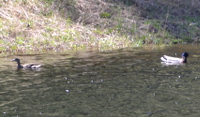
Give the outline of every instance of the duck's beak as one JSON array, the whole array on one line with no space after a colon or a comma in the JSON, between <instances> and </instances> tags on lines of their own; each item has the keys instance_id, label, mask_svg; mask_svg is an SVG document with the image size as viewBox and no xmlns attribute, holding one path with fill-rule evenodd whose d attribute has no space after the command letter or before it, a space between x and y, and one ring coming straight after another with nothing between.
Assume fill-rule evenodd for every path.
<instances>
[{"instance_id":1,"label":"duck's beak","mask_svg":"<svg viewBox=\"0 0 200 117\"><path fill-rule=\"evenodd\" d=\"M17 61L14 59L12 60L10 61Z\"/></svg>"}]
</instances>

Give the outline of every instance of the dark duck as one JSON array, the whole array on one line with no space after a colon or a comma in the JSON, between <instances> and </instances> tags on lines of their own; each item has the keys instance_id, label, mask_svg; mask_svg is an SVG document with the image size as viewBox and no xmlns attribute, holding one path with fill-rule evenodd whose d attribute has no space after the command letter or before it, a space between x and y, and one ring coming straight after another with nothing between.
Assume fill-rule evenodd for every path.
<instances>
[{"instance_id":1,"label":"dark duck","mask_svg":"<svg viewBox=\"0 0 200 117\"><path fill-rule=\"evenodd\" d=\"M41 65L33 63L21 65L20 60L19 58L16 58L10 61L16 61L17 63L17 68L20 69L24 68L25 69L37 69L41 67Z\"/></svg>"}]
</instances>

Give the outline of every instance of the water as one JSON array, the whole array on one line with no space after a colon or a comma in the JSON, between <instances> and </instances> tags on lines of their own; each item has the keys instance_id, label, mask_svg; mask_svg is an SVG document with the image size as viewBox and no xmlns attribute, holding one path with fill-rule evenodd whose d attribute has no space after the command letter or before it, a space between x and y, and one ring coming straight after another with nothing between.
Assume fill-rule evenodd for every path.
<instances>
[{"instance_id":1,"label":"water","mask_svg":"<svg viewBox=\"0 0 200 117\"><path fill-rule=\"evenodd\" d=\"M193 116L191 117L200 116L200 108L199 104L200 98L200 67L199 65L200 51L200 46L177 46L167 47L162 50L134 48L136 49L122 49L113 51L101 52L92 51L76 53L45 54L37 55L15 56L1 57L0 76L0 116L3 117L95 117L149 117L147 116L156 117L184 117ZM177 56L181 56L181 53L186 51L189 53L188 64L177 66L166 66L161 64L160 57L164 54ZM10 62L10 60L16 57L21 58L22 63L37 62L44 66L40 69L35 71L33 70L16 70L16 62Z\"/></svg>"}]
</instances>

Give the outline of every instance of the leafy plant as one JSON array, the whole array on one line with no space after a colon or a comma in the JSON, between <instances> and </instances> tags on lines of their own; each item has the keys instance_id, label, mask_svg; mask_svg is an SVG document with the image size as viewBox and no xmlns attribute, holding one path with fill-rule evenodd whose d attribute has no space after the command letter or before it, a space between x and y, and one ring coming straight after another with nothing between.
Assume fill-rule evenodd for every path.
<instances>
[{"instance_id":1,"label":"leafy plant","mask_svg":"<svg viewBox=\"0 0 200 117\"><path fill-rule=\"evenodd\" d=\"M104 12L102 13L100 13L100 17L103 18L110 18L111 16L111 14Z\"/></svg>"}]
</instances>

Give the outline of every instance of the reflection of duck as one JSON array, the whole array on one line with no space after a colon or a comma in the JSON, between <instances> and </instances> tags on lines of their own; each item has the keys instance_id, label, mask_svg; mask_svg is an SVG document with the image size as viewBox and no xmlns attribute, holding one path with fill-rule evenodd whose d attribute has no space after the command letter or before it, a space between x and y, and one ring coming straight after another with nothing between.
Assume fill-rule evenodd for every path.
<instances>
[{"instance_id":1,"label":"reflection of duck","mask_svg":"<svg viewBox=\"0 0 200 117\"><path fill-rule=\"evenodd\" d=\"M187 57L190 55L186 52L182 54L182 58L173 57L165 55L162 57L161 58L162 61L168 63L187 63Z\"/></svg>"},{"instance_id":2,"label":"reflection of duck","mask_svg":"<svg viewBox=\"0 0 200 117\"><path fill-rule=\"evenodd\" d=\"M16 61L18 65L17 68L19 69L23 68L28 69L36 69L42 66L40 65L32 63L30 64L21 65L20 60L21 59L16 58L10 61Z\"/></svg>"}]
</instances>

